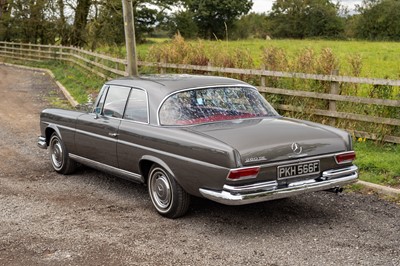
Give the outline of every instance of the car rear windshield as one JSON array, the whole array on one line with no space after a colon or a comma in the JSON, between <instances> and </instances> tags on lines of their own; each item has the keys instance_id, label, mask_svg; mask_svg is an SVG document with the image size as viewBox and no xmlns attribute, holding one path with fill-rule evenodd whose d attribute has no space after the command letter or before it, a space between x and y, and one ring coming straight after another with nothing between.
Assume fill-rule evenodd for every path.
<instances>
[{"instance_id":1,"label":"car rear windshield","mask_svg":"<svg viewBox=\"0 0 400 266\"><path fill-rule=\"evenodd\" d=\"M159 116L160 124L169 126L180 125L191 125L221 121L270 116L275 116L277 113L258 92L255 88L249 87L216 87L211 88L197 89L183 91L173 94L164 101L159 111Z\"/></svg>"}]
</instances>

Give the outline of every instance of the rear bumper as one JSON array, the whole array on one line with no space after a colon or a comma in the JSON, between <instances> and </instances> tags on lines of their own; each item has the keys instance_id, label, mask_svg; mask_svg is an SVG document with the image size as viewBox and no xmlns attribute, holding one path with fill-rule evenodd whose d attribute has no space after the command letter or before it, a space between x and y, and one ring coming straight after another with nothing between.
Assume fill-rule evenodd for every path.
<instances>
[{"instance_id":1,"label":"rear bumper","mask_svg":"<svg viewBox=\"0 0 400 266\"><path fill-rule=\"evenodd\" d=\"M351 166L345 168L326 171L322 173L322 177L318 179L304 180L305 181L290 183L286 188L278 188L278 184L277 181L264 182L245 186L234 186L224 185L222 192L200 188L199 190L203 197L227 205L241 205L266 201L289 197L299 195L305 193L332 189L341 187L345 185L350 184L356 181L358 177L358 166Z\"/></svg>"}]
</instances>

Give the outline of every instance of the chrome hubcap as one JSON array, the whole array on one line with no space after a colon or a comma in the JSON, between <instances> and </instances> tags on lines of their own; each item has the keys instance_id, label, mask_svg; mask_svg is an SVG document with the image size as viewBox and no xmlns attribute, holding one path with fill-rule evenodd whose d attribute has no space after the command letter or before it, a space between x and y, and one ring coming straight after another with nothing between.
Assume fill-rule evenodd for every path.
<instances>
[{"instance_id":1,"label":"chrome hubcap","mask_svg":"<svg viewBox=\"0 0 400 266\"><path fill-rule=\"evenodd\" d=\"M51 157L53 164L56 168L60 168L62 165L63 151L61 145L61 143L56 139L55 138L52 142L52 146Z\"/></svg>"},{"instance_id":2,"label":"chrome hubcap","mask_svg":"<svg viewBox=\"0 0 400 266\"><path fill-rule=\"evenodd\" d=\"M159 207L163 209L168 208L171 202L171 189L170 184L167 177L162 173L158 172L159 173L155 173L155 175L152 180L151 185L151 190L153 197L154 200Z\"/></svg>"}]
</instances>

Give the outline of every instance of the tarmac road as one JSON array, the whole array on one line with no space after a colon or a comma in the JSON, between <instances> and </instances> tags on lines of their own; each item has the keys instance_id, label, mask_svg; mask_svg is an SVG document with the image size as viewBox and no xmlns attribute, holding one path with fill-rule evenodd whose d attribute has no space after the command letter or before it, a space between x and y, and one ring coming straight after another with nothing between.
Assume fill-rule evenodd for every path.
<instances>
[{"instance_id":1,"label":"tarmac road","mask_svg":"<svg viewBox=\"0 0 400 266\"><path fill-rule=\"evenodd\" d=\"M56 84L46 74L0 65L0 265L317 265L400 265L400 206L381 200L374 196L351 193L336 194L324 192L315 193L272 202L236 207L225 206L202 199L195 199L187 215L177 220L170 220L160 217L153 208L144 186L132 183L83 167L76 174L69 176L59 175L52 171L47 152L36 147L36 143L39 132L39 112L48 105L45 99L49 92L57 92Z\"/></svg>"}]
</instances>

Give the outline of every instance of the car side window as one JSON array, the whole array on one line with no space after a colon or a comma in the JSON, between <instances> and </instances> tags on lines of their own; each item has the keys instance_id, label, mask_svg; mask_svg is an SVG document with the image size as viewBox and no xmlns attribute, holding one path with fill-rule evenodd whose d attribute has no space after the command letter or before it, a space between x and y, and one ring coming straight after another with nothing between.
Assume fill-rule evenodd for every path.
<instances>
[{"instance_id":1,"label":"car side window","mask_svg":"<svg viewBox=\"0 0 400 266\"><path fill-rule=\"evenodd\" d=\"M146 92L142 90L133 88L130 94L125 112L124 118L128 120L136 121L137 122L148 123L148 112L147 99Z\"/></svg>"},{"instance_id":2,"label":"car side window","mask_svg":"<svg viewBox=\"0 0 400 266\"><path fill-rule=\"evenodd\" d=\"M93 113L100 114L101 114L104 105L106 94L107 96L108 86L104 85L100 92L100 97L99 95L98 100L96 104L93 109Z\"/></svg>"},{"instance_id":3,"label":"car side window","mask_svg":"<svg viewBox=\"0 0 400 266\"><path fill-rule=\"evenodd\" d=\"M113 86L113 85L109 87L107 95L105 101L103 111L103 115L106 116L118 118L122 118L126 104L130 89L129 87L117 86Z\"/></svg>"}]
</instances>

